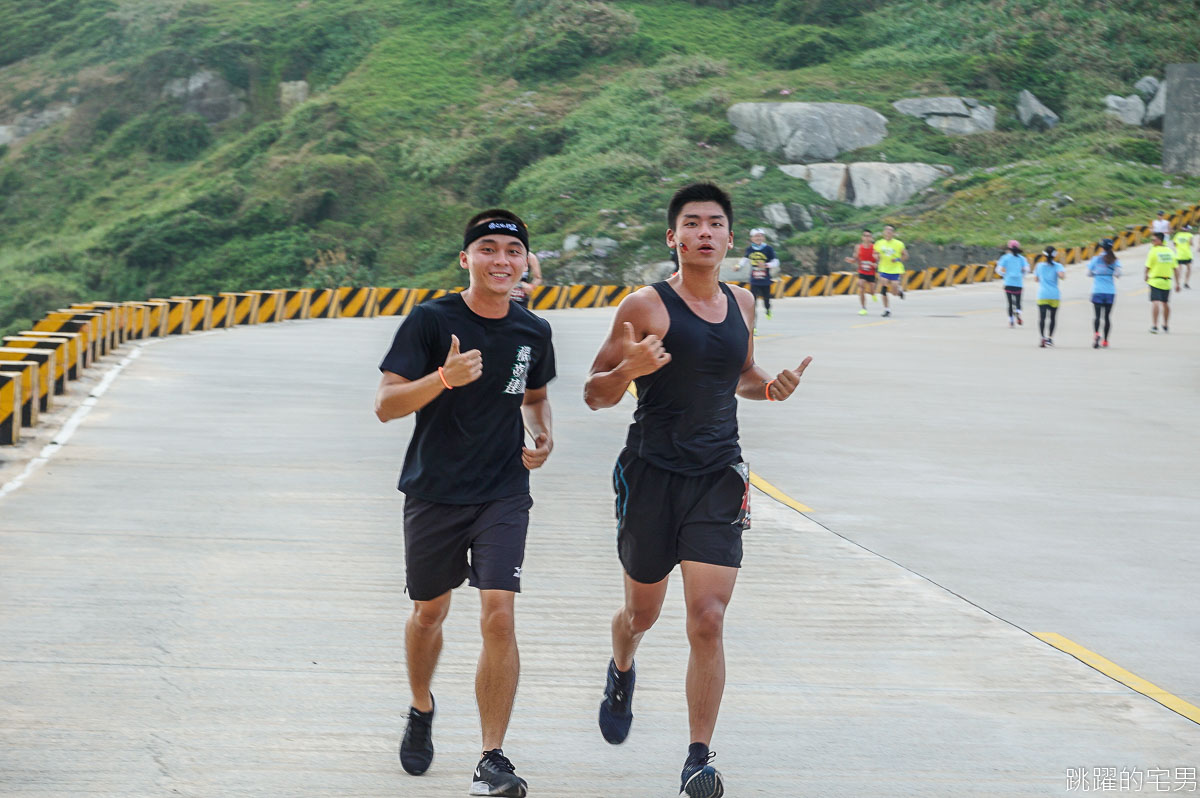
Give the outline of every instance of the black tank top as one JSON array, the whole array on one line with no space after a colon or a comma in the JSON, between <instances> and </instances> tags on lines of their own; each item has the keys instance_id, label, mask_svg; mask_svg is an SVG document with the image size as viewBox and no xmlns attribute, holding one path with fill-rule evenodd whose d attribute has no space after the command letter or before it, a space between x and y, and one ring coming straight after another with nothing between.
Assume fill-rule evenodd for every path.
<instances>
[{"instance_id":1,"label":"black tank top","mask_svg":"<svg viewBox=\"0 0 1200 798\"><path fill-rule=\"evenodd\" d=\"M699 318L665 281L650 286L660 295L669 316L669 328L662 341L672 360L656 372L636 379L638 402L625 447L654 466L684 475L698 475L720 470L740 460L735 392L748 350L748 331L733 292L723 283L719 284L728 304L724 321L714 324Z\"/></svg>"}]
</instances>

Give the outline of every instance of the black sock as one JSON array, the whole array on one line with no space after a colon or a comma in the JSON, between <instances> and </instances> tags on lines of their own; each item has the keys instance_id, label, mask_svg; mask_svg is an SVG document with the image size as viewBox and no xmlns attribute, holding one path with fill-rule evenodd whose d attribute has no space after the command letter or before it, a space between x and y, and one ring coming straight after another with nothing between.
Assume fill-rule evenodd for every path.
<instances>
[{"instance_id":1,"label":"black sock","mask_svg":"<svg viewBox=\"0 0 1200 798\"><path fill-rule=\"evenodd\" d=\"M703 760L708 756L709 750L708 746L705 743L695 742L690 744L688 750L688 760Z\"/></svg>"}]
</instances>

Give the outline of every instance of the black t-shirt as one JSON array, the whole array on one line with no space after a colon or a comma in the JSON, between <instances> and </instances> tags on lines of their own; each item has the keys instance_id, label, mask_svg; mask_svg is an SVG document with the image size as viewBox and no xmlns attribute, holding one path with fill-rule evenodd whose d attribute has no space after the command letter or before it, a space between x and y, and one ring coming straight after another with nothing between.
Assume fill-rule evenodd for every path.
<instances>
[{"instance_id":1,"label":"black t-shirt","mask_svg":"<svg viewBox=\"0 0 1200 798\"><path fill-rule=\"evenodd\" d=\"M380 369L414 381L443 366L454 334L460 339L460 351L481 350L483 373L477 381L444 392L417 412L414 432L404 462L398 487L403 493L428 501L449 504L478 504L529 491L529 475L520 458L524 439L521 406L526 388L541 389L557 375L549 323L513 302L506 317L498 319L483 318L469 309L460 295L454 294L416 306L399 328Z\"/></svg>"}]
</instances>

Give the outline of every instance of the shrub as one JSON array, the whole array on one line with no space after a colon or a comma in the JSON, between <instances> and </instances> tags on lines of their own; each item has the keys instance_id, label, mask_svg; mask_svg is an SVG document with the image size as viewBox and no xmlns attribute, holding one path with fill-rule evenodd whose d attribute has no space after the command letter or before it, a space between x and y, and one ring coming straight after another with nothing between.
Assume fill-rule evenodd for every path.
<instances>
[{"instance_id":1,"label":"shrub","mask_svg":"<svg viewBox=\"0 0 1200 798\"><path fill-rule=\"evenodd\" d=\"M185 161L192 160L212 142L212 133L202 117L193 114L163 116L157 121L150 132L146 145L150 152L171 161Z\"/></svg>"},{"instance_id":2,"label":"shrub","mask_svg":"<svg viewBox=\"0 0 1200 798\"><path fill-rule=\"evenodd\" d=\"M598 0L519 0L514 5L514 15L526 18L508 32L497 45L484 49L483 56L489 64L496 62L506 64L514 76L521 78L557 77L577 71L590 58L612 53L626 43L637 32L638 22L634 15Z\"/></svg>"},{"instance_id":3,"label":"shrub","mask_svg":"<svg viewBox=\"0 0 1200 798\"><path fill-rule=\"evenodd\" d=\"M847 48L847 42L841 35L829 29L808 25L797 25L766 40L761 56L766 63L781 69L795 69L825 62Z\"/></svg>"},{"instance_id":4,"label":"shrub","mask_svg":"<svg viewBox=\"0 0 1200 798\"><path fill-rule=\"evenodd\" d=\"M1162 159L1160 142L1139 138L1118 138L1103 148L1107 153L1119 159L1134 161L1147 164L1159 164Z\"/></svg>"},{"instance_id":5,"label":"shrub","mask_svg":"<svg viewBox=\"0 0 1200 798\"><path fill-rule=\"evenodd\" d=\"M795 24L830 25L837 25L876 8L884 3L880 0L777 0L773 10L774 16L783 21Z\"/></svg>"}]
</instances>

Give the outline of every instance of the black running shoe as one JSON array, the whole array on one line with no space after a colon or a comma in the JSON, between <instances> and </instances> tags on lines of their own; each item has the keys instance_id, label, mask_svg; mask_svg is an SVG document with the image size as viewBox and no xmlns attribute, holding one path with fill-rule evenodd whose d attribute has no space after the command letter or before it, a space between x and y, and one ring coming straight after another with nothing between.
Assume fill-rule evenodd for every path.
<instances>
[{"instance_id":1,"label":"black running shoe","mask_svg":"<svg viewBox=\"0 0 1200 798\"><path fill-rule=\"evenodd\" d=\"M500 748L484 752L474 772L469 794L475 796L504 796L508 798L524 798L527 794L527 783L515 774L513 765Z\"/></svg>"},{"instance_id":2,"label":"black running shoe","mask_svg":"<svg viewBox=\"0 0 1200 798\"><path fill-rule=\"evenodd\" d=\"M628 735L633 718L632 707L632 697L636 680L636 670L633 664L627 673L622 673L616 668L615 661L610 660L607 673L605 696L599 708L599 725L604 739L611 744L619 744L624 742Z\"/></svg>"},{"instance_id":3,"label":"black running shoe","mask_svg":"<svg viewBox=\"0 0 1200 798\"><path fill-rule=\"evenodd\" d=\"M399 758L404 770L411 775L422 775L428 770L434 755L432 739L432 724L436 709L436 702L430 712L422 712L410 706L408 721L399 749Z\"/></svg>"},{"instance_id":4,"label":"black running shoe","mask_svg":"<svg viewBox=\"0 0 1200 798\"><path fill-rule=\"evenodd\" d=\"M709 764L716 753L711 751L702 756L689 756L682 771L680 798L719 798L724 795L723 780L720 773Z\"/></svg>"}]
</instances>

